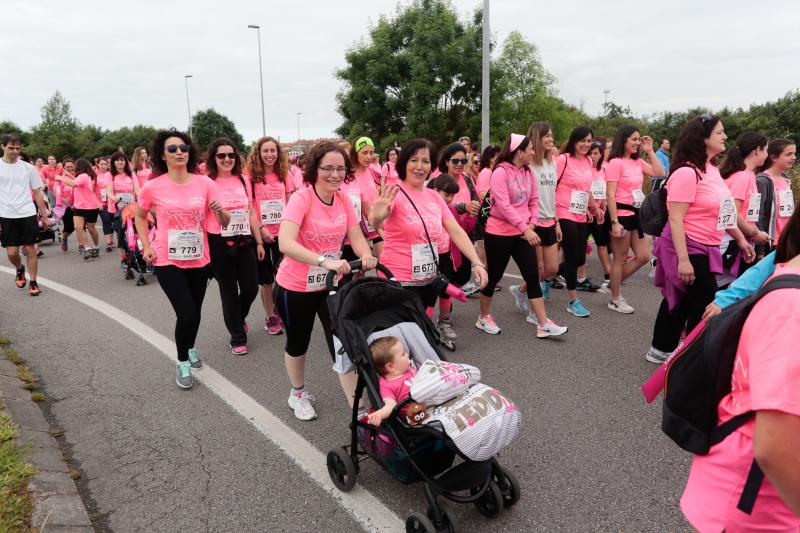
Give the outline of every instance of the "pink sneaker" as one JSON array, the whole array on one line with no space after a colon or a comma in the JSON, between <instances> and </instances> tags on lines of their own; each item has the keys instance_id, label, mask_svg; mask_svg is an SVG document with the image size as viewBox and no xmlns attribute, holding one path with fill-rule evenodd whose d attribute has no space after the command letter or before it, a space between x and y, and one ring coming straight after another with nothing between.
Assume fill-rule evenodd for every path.
<instances>
[{"instance_id":1,"label":"pink sneaker","mask_svg":"<svg viewBox=\"0 0 800 533\"><path fill-rule=\"evenodd\" d=\"M266 320L265 329L270 335L278 335L283 333L283 323L278 315L273 315Z\"/></svg>"},{"instance_id":2,"label":"pink sneaker","mask_svg":"<svg viewBox=\"0 0 800 533\"><path fill-rule=\"evenodd\" d=\"M501 329L497 325L492 315L488 314L484 316L479 316L479 317L475 324L475 327L493 335L501 332Z\"/></svg>"},{"instance_id":3,"label":"pink sneaker","mask_svg":"<svg viewBox=\"0 0 800 533\"><path fill-rule=\"evenodd\" d=\"M231 348L231 352L232 354L241 356L245 355L248 353L248 349L246 345L242 345L240 346L232 346Z\"/></svg>"}]
</instances>

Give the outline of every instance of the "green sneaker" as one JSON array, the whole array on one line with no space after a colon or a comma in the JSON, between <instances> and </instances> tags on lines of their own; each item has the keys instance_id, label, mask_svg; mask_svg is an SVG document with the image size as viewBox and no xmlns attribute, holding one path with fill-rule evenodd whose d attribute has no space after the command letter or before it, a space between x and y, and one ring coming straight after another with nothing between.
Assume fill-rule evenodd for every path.
<instances>
[{"instance_id":1,"label":"green sneaker","mask_svg":"<svg viewBox=\"0 0 800 533\"><path fill-rule=\"evenodd\" d=\"M193 379L191 373L191 369L190 364L187 360L183 362L178 362L176 369L176 382L179 387L183 389L188 389L192 387L193 383Z\"/></svg>"},{"instance_id":2,"label":"green sneaker","mask_svg":"<svg viewBox=\"0 0 800 533\"><path fill-rule=\"evenodd\" d=\"M188 355L191 368L195 370L203 370L203 364L199 357L198 353L196 348L192 348L188 350Z\"/></svg>"}]
</instances>

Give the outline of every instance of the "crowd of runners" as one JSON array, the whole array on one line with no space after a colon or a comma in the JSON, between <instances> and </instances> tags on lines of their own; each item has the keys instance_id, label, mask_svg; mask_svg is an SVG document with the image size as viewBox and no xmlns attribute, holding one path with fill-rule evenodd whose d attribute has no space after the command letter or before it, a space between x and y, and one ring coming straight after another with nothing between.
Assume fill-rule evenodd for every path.
<instances>
[{"instance_id":1,"label":"crowd of runners","mask_svg":"<svg viewBox=\"0 0 800 533\"><path fill-rule=\"evenodd\" d=\"M192 372L204 367L195 341L201 322L201 307L210 278L217 281L231 353L242 356L248 353L248 317L256 298L263 304L266 333L285 336L284 361L291 389L288 402L298 420L311 420L317 416L305 383L305 358L317 317L322 327L330 357L336 361L324 286L329 271L348 277L354 259L369 271L379 262L422 301L448 349L456 349L452 314L470 312L459 300L473 295L480 300L475 327L492 336L502 332L491 311L493 306L511 304L521 312L519 323L502 325L509 330L535 326L538 339L580 333L580 319L595 313L633 313L640 304L623 298L624 280L647 267L663 296L645 359L656 364L666 361L687 331L725 305L716 296L760 260L792 271L800 244L800 228L788 174L796 160L795 142L746 131L727 151L723 124L717 116L701 115L689 120L676 140L654 140L633 126L622 126L611 140L594 136L590 127L576 127L558 147L551 126L544 122L534 122L526 133L510 133L501 146L490 144L481 151L465 137L439 148L426 139L413 139L380 153L367 135L342 143L321 142L299 159L290 159L274 137L259 138L246 155L229 139L215 139L206 154L200 154L189 135L173 130L159 132L150 147L88 159L25 158L18 137L3 135L0 168L0 216L2 244L17 272L15 282L34 296L42 293L37 283L39 233L55 225L63 254L76 250L87 262L110 256L124 243L118 238L125 208L132 212L139 252L175 311L176 381L181 389L193 386ZM780 300L782 324L753 312L773 337L751 336L741 356L750 367L732 401L786 415L770 428L800 428L800 359L790 338L800 326L800 297L783 290ZM778 479L764 498L771 513L798 527L796 513L800 486L796 473ZM656 202L665 195L669 214L663 231L645 234L644 203ZM554 289L565 289L566 311L576 318L568 324L556 324L548 315ZM695 464L711 474L691 477L688 491L708 490L708 476L724 478L725 464ZM511 258L519 269L523 283L506 287L510 301L494 301ZM745 433L749 443L726 446L725 454L752 454L753 431L758 445L759 425ZM596 252L605 277L597 284L587 276L587 253ZM587 308L579 292L607 292L605 310ZM357 379L352 371L338 376L350 405ZM693 523L704 524L709 510L688 504L683 508ZM121 268L137 257L119 248ZM756 362L764 350L775 353L763 364ZM752 382L756 374L768 387Z\"/></svg>"}]
</instances>

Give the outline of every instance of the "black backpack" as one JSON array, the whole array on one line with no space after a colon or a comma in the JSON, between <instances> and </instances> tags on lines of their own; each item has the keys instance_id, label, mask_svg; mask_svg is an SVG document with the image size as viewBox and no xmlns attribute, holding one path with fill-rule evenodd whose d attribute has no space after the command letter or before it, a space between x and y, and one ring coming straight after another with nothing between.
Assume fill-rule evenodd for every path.
<instances>
[{"instance_id":1,"label":"black backpack","mask_svg":"<svg viewBox=\"0 0 800 533\"><path fill-rule=\"evenodd\" d=\"M666 179L659 189L651 191L646 197L639 210L639 218L641 226L643 232L654 237L659 237L668 220L667 198ZM694 170L698 181L702 179L697 169L692 165L683 165L688 166Z\"/></svg>"},{"instance_id":2,"label":"black backpack","mask_svg":"<svg viewBox=\"0 0 800 533\"><path fill-rule=\"evenodd\" d=\"M711 320L699 331L693 331L666 364L666 373L662 411L662 431L683 449L697 455L707 455L711 447L721 442L730 434L754 417L754 411L744 413L718 425L718 404L731 390L731 377L742 329L747 318L754 305L765 295L773 290L789 288L800 289L800 275L780 275L769 281L755 293L729 306ZM763 478L763 473L754 459L738 505L739 509L750 515Z\"/></svg>"}]
</instances>

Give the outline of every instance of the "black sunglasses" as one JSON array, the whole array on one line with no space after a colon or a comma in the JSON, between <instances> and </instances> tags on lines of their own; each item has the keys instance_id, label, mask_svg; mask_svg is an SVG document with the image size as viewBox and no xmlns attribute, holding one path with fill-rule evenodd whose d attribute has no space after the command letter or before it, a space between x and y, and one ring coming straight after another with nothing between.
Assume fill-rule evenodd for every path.
<instances>
[{"instance_id":1,"label":"black sunglasses","mask_svg":"<svg viewBox=\"0 0 800 533\"><path fill-rule=\"evenodd\" d=\"M710 114L706 113L702 114L699 117L704 123L712 120L712 116Z\"/></svg>"},{"instance_id":2,"label":"black sunglasses","mask_svg":"<svg viewBox=\"0 0 800 533\"><path fill-rule=\"evenodd\" d=\"M464 165L466 164L468 160L465 158L460 159L458 158L451 158L449 161L455 165L462 164L460 165Z\"/></svg>"},{"instance_id":3,"label":"black sunglasses","mask_svg":"<svg viewBox=\"0 0 800 533\"><path fill-rule=\"evenodd\" d=\"M174 145L168 145L165 150L169 153L173 154L177 152L178 152L179 149L182 153L186 153L190 152L190 146L186 144L182 144L176 145L172 144Z\"/></svg>"},{"instance_id":4,"label":"black sunglasses","mask_svg":"<svg viewBox=\"0 0 800 533\"><path fill-rule=\"evenodd\" d=\"M214 156L219 160L224 160L222 159L228 158L232 160L236 160L236 157L235 153L218 153Z\"/></svg>"}]
</instances>

